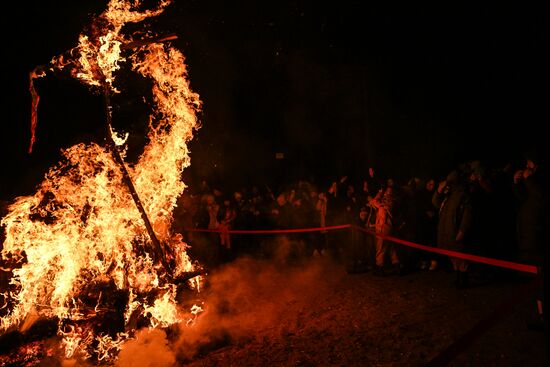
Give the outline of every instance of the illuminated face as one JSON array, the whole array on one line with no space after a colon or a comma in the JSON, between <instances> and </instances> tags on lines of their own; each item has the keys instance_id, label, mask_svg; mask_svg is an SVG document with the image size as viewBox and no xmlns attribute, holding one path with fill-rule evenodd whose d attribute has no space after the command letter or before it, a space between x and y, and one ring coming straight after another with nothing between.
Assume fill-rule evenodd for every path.
<instances>
[{"instance_id":1,"label":"illuminated face","mask_svg":"<svg viewBox=\"0 0 550 367\"><path fill-rule=\"evenodd\" d=\"M526 167L532 170L535 170L537 168L537 164L531 160L529 159L527 159L526 163Z\"/></svg>"},{"instance_id":2,"label":"illuminated face","mask_svg":"<svg viewBox=\"0 0 550 367\"><path fill-rule=\"evenodd\" d=\"M213 205L215 202L215 197L212 195L208 195L206 198L206 204L209 205Z\"/></svg>"},{"instance_id":3,"label":"illuminated face","mask_svg":"<svg viewBox=\"0 0 550 367\"><path fill-rule=\"evenodd\" d=\"M432 179L431 179L427 181L426 185L426 189L429 191L433 191L435 187L435 181Z\"/></svg>"}]
</instances>

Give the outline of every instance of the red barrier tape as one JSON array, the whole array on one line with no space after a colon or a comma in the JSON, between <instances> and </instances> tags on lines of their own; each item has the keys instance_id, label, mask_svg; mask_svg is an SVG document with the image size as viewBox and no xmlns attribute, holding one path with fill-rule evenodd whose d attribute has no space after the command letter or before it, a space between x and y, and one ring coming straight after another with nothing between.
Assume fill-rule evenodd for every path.
<instances>
[{"instance_id":1,"label":"red barrier tape","mask_svg":"<svg viewBox=\"0 0 550 367\"><path fill-rule=\"evenodd\" d=\"M224 231L224 233L235 234L273 234L296 233L300 233L321 231L341 229L351 228L351 224L347 224L343 225L331 226L312 228L293 229L281 230L234 230ZM185 231L194 232L200 232L219 233L223 232L221 230L213 229L198 229L193 229Z\"/></svg>"},{"instance_id":2,"label":"red barrier tape","mask_svg":"<svg viewBox=\"0 0 550 367\"><path fill-rule=\"evenodd\" d=\"M484 257L476 255L437 248L418 244L390 236L377 233L355 225L347 224L341 225L310 228L279 230L224 230L223 233L236 234L274 234L297 233L301 233L323 231L351 228L382 238L386 240L425 251L476 262L523 272L534 274L539 274L537 267L533 265L520 264L508 261ZM192 232L221 233L223 230L215 229L202 229L194 228L185 231Z\"/></svg>"},{"instance_id":3,"label":"red barrier tape","mask_svg":"<svg viewBox=\"0 0 550 367\"><path fill-rule=\"evenodd\" d=\"M364 232L396 243L430 252L436 253L462 259L495 266L534 274L538 274L539 272L536 266L532 265L520 264L508 261L484 257L476 255L437 248L418 244L387 235L378 234L375 232L367 230L358 226L354 226L354 228Z\"/></svg>"}]
</instances>

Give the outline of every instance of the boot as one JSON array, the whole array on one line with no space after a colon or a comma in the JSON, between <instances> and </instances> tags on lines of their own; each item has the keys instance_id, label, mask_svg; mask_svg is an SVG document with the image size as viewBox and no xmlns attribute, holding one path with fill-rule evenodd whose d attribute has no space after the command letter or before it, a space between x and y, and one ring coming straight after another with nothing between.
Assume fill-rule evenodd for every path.
<instances>
[{"instance_id":1,"label":"boot","mask_svg":"<svg viewBox=\"0 0 550 367\"><path fill-rule=\"evenodd\" d=\"M403 269L400 263L399 263L391 265L393 268L392 273L398 276L402 276L404 274Z\"/></svg>"},{"instance_id":2,"label":"boot","mask_svg":"<svg viewBox=\"0 0 550 367\"><path fill-rule=\"evenodd\" d=\"M381 266L375 265L373 272L374 275L377 276L383 276L385 275L384 268Z\"/></svg>"},{"instance_id":3,"label":"boot","mask_svg":"<svg viewBox=\"0 0 550 367\"><path fill-rule=\"evenodd\" d=\"M537 317L531 320L527 321L527 327L528 329L533 331L544 332L545 328L545 322L543 314L538 314Z\"/></svg>"},{"instance_id":4,"label":"boot","mask_svg":"<svg viewBox=\"0 0 550 367\"><path fill-rule=\"evenodd\" d=\"M454 283L455 287L458 289L465 289L469 288L470 285L469 280L469 273L456 270L456 279Z\"/></svg>"},{"instance_id":5,"label":"boot","mask_svg":"<svg viewBox=\"0 0 550 367\"><path fill-rule=\"evenodd\" d=\"M467 271L463 272L461 272L461 274L462 280L461 278L462 283L461 285L462 289L466 289L470 287L469 272Z\"/></svg>"},{"instance_id":6,"label":"boot","mask_svg":"<svg viewBox=\"0 0 550 367\"><path fill-rule=\"evenodd\" d=\"M455 279L452 283L452 284L455 288L460 289L461 279L461 272L457 270L455 270Z\"/></svg>"}]
</instances>

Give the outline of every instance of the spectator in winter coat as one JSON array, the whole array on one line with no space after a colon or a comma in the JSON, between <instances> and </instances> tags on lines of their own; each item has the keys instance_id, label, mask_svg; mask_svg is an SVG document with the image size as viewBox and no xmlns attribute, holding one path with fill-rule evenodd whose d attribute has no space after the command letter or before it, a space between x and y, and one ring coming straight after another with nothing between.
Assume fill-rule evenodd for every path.
<instances>
[{"instance_id":1,"label":"spectator in winter coat","mask_svg":"<svg viewBox=\"0 0 550 367\"><path fill-rule=\"evenodd\" d=\"M346 208L347 206L347 200L345 188L348 180L348 176L343 176L337 181L333 181L330 187L326 193L326 197L327 201L326 206L326 215L325 220L327 226L333 226L347 224L349 219ZM335 260L342 261L344 253L346 249L346 245L350 240L348 236L347 237L348 232L338 229L334 230L329 230L327 233L327 240L328 250Z\"/></svg>"},{"instance_id":2,"label":"spectator in winter coat","mask_svg":"<svg viewBox=\"0 0 550 367\"><path fill-rule=\"evenodd\" d=\"M433 204L439 208L439 216L437 232L437 244L439 248L461 252L464 250L464 239L470 229L472 217L472 210L469 193L465 184L458 171L450 172L445 181L440 182L437 189L434 193L433 200ZM457 276L455 284L458 288L464 288L469 285L468 270L469 262L459 258L451 257L452 266Z\"/></svg>"},{"instance_id":3,"label":"spectator in winter coat","mask_svg":"<svg viewBox=\"0 0 550 367\"><path fill-rule=\"evenodd\" d=\"M371 202L371 203L377 210L375 229L378 234L385 235L391 235L394 225L393 211L395 204L395 199L392 186L389 186L381 190ZM390 256L391 270L399 273L400 263L394 244L384 239L380 236L376 236L376 252L375 259L376 263L375 274L380 275L385 274L386 262L386 257Z\"/></svg>"},{"instance_id":4,"label":"spectator in winter coat","mask_svg":"<svg viewBox=\"0 0 550 367\"><path fill-rule=\"evenodd\" d=\"M433 195L435 190L435 179L429 178L422 186L419 192L418 203L418 239L419 243L427 246L431 246L435 247L437 243L437 233L438 213L432 202ZM421 270L426 270L435 271L438 267L441 260L439 255L431 252L422 252L421 257Z\"/></svg>"},{"instance_id":5,"label":"spectator in winter coat","mask_svg":"<svg viewBox=\"0 0 550 367\"><path fill-rule=\"evenodd\" d=\"M541 271L548 268L548 253L550 244L549 233L550 221L548 191L549 180L541 166L542 157L534 150L526 155L526 164L525 168L516 172L514 176L514 189L519 201L517 220L518 250L518 260L527 263L538 266ZM547 279L547 270L543 275L542 285L537 296L537 304L538 318L530 326L535 327L540 330L547 330L547 318L545 318L544 289Z\"/></svg>"}]
</instances>

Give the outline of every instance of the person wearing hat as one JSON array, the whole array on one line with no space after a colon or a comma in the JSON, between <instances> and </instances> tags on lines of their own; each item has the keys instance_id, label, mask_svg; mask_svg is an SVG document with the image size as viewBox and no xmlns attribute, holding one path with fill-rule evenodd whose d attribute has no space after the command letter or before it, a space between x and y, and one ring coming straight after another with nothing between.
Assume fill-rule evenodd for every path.
<instances>
[{"instance_id":1,"label":"person wearing hat","mask_svg":"<svg viewBox=\"0 0 550 367\"><path fill-rule=\"evenodd\" d=\"M472 209L470 196L463 179L458 170L453 170L447 175L446 180L440 182L433 195L432 202L439 210L439 217L437 231L437 243L438 247L449 250L460 252L464 251L464 238L467 236L471 226L472 218ZM469 287L469 272L468 274L469 261L458 258L452 257L450 258L453 269L456 273L456 279L454 283L457 288L461 289Z\"/></svg>"}]
</instances>

